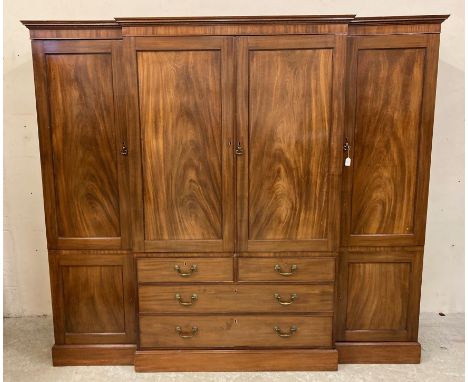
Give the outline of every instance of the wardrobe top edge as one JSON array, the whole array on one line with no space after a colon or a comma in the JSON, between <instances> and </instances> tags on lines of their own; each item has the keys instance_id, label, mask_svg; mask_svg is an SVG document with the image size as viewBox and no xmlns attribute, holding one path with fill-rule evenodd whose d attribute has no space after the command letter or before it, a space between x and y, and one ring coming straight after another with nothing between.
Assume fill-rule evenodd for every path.
<instances>
[{"instance_id":1,"label":"wardrobe top edge","mask_svg":"<svg viewBox=\"0 0 468 382\"><path fill-rule=\"evenodd\" d=\"M115 18L114 20L21 20L21 23L31 30L40 29L110 29L108 28L117 29L127 26L177 25L192 25L253 24L257 23L262 24L275 23L328 24L326 23L361 25L404 24L436 23L440 24L451 15L443 15L389 16L367 17L356 17L356 15L299 15L277 16L241 16L199 17L156 17L152 18L142 17Z\"/></svg>"}]
</instances>

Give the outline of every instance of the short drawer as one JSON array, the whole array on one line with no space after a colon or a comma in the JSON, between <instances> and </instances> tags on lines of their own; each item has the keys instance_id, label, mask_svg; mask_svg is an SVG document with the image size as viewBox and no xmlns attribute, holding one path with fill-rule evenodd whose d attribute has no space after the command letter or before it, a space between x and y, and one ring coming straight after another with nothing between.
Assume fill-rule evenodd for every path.
<instances>
[{"instance_id":1,"label":"short drawer","mask_svg":"<svg viewBox=\"0 0 468 382\"><path fill-rule=\"evenodd\" d=\"M299 257L295 258L285 257L257 258L249 257L239 258L238 268L239 276L239 281L264 281L289 282L293 281L310 282L324 281L329 282L335 280L335 258L309 258Z\"/></svg>"},{"instance_id":2,"label":"short drawer","mask_svg":"<svg viewBox=\"0 0 468 382\"><path fill-rule=\"evenodd\" d=\"M179 258L141 258L137 259L137 274L138 282L200 282L223 281L233 281L233 263L231 258L187 258L181 257Z\"/></svg>"},{"instance_id":3,"label":"short drawer","mask_svg":"<svg viewBox=\"0 0 468 382\"><path fill-rule=\"evenodd\" d=\"M248 316L239 315L223 316L140 316L140 348L195 348L199 347L216 348L249 347L332 347L332 317L291 315L285 316L276 315Z\"/></svg>"},{"instance_id":4,"label":"short drawer","mask_svg":"<svg viewBox=\"0 0 468 382\"><path fill-rule=\"evenodd\" d=\"M333 285L327 284L321 285L214 285L193 284L193 285L164 286L152 285L143 285L139 287L139 312L158 313L207 313L256 312L260 313L279 312L333 312Z\"/></svg>"}]
</instances>

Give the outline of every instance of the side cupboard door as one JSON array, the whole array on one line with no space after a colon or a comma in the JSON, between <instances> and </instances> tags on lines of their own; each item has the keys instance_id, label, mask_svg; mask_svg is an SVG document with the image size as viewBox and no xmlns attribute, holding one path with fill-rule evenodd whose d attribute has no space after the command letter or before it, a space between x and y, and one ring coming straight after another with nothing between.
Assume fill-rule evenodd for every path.
<instances>
[{"instance_id":1,"label":"side cupboard door","mask_svg":"<svg viewBox=\"0 0 468 382\"><path fill-rule=\"evenodd\" d=\"M127 216L127 157L121 154L122 145L126 143L125 118L124 111L120 104L122 93L118 83L121 70L121 41L113 40L59 41L33 41L33 54L44 194L48 249L129 249L129 232L130 222Z\"/></svg>"},{"instance_id":2,"label":"side cupboard door","mask_svg":"<svg viewBox=\"0 0 468 382\"><path fill-rule=\"evenodd\" d=\"M424 244L431 146L439 38L437 34L394 36L361 36L349 38L349 82L347 100L347 128L346 135L350 145L351 166L344 169L343 217L342 244L346 246L399 246Z\"/></svg>"},{"instance_id":3,"label":"side cupboard door","mask_svg":"<svg viewBox=\"0 0 468 382\"><path fill-rule=\"evenodd\" d=\"M139 37L125 39L129 53L133 82L130 87L135 94L130 97L138 100L136 116L132 124L134 131L131 147L136 151L133 157L133 172L137 177L134 193L134 250L162 252L224 252L233 250L234 206L233 140L232 131L234 113L232 38L226 37Z\"/></svg>"},{"instance_id":4,"label":"side cupboard door","mask_svg":"<svg viewBox=\"0 0 468 382\"><path fill-rule=\"evenodd\" d=\"M337 249L339 230L339 206L342 147L342 121L344 102L343 82L345 59L345 37L328 35L302 36L238 37L238 69L237 73L238 121L237 155L238 251L331 251Z\"/></svg>"}]
</instances>

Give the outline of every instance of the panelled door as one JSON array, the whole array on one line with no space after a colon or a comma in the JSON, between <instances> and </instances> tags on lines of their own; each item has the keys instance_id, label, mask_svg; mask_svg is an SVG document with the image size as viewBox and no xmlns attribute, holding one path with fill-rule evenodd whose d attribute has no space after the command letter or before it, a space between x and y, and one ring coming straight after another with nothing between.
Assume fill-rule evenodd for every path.
<instances>
[{"instance_id":1,"label":"panelled door","mask_svg":"<svg viewBox=\"0 0 468 382\"><path fill-rule=\"evenodd\" d=\"M233 143L234 93L233 81L234 67L232 47L233 39L228 37L142 37L128 39L127 48L133 58L133 70L136 75L136 83L132 84L138 96L137 132L133 147L141 153L133 157L135 161L134 168L139 172L135 198L136 214L134 222L136 228L134 249L159 252L217 252L233 250L234 219L234 200Z\"/></svg>"},{"instance_id":2,"label":"panelled door","mask_svg":"<svg viewBox=\"0 0 468 382\"><path fill-rule=\"evenodd\" d=\"M48 245L49 249L108 249L129 248L129 241L127 207L126 158L119 153L126 139L124 117L121 112L118 83L121 41L105 40L93 41L33 41L36 91L46 220Z\"/></svg>"},{"instance_id":3,"label":"panelled door","mask_svg":"<svg viewBox=\"0 0 468 382\"><path fill-rule=\"evenodd\" d=\"M330 251L337 248L338 234L340 180L342 151L342 124L344 89L343 85L344 71L345 36L328 35L302 36L237 37L238 63L237 70L238 136L236 141L237 151L237 199L238 251Z\"/></svg>"},{"instance_id":4,"label":"panelled door","mask_svg":"<svg viewBox=\"0 0 468 382\"><path fill-rule=\"evenodd\" d=\"M351 166L344 169L343 217L342 244L348 246L424 245L431 144L439 35L422 34L411 36L363 36L350 38L349 51L349 82L347 98L346 136L351 147L350 153L352 160Z\"/></svg>"}]
</instances>

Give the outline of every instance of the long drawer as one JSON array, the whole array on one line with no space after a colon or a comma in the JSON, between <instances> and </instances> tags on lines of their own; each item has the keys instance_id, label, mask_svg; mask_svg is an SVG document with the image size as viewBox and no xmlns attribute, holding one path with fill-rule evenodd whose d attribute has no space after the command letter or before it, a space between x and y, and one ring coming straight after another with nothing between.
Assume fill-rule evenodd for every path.
<instances>
[{"instance_id":1,"label":"long drawer","mask_svg":"<svg viewBox=\"0 0 468 382\"><path fill-rule=\"evenodd\" d=\"M233 262L231 258L200 258L178 257L176 258L141 258L137 259L137 266L138 282L176 282L180 283L187 282L202 282L233 281Z\"/></svg>"},{"instance_id":2,"label":"long drawer","mask_svg":"<svg viewBox=\"0 0 468 382\"><path fill-rule=\"evenodd\" d=\"M313 282L322 281L329 282L335 280L335 258L329 257L312 258L304 257L282 257L277 257L261 258L251 257L239 258L238 269L238 273L239 281L264 281L287 282Z\"/></svg>"},{"instance_id":3,"label":"long drawer","mask_svg":"<svg viewBox=\"0 0 468 382\"><path fill-rule=\"evenodd\" d=\"M140 348L196 348L200 347L215 348L250 347L332 347L332 316L264 315L253 315L245 316L241 315L219 316L140 316Z\"/></svg>"},{"instance_id":4,"label":"long drawer","mask_svg":"<svg viewBox=\"0 0 468 382\"><path fill-rule=\"evenodd\" d=\"M297 312L333 312L333 284L315 285L213 285L194 284L192 285L162 286L154 285L143 285L139 287L139 312L166 313L211 313L250 312L254 313Z\"/></svg>"}]
</instances>

